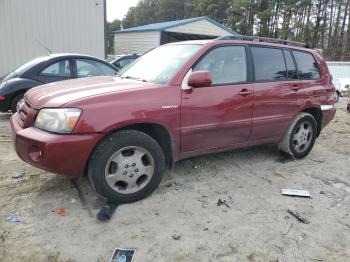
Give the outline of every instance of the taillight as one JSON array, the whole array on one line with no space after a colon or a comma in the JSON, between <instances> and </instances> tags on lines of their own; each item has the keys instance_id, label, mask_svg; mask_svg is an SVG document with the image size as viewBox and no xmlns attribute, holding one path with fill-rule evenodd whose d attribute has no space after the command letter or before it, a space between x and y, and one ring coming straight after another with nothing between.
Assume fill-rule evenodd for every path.
<instances>
[{"instance_id":1,"label":"taillight","mask_svg":"<svg viewBox=\"0 0 350 262\"><path fill-rule=\"evenodd\" d=\"M7 99L3 96L0 96L0 101L3 101Z\"/></svg>"}]
</instances>

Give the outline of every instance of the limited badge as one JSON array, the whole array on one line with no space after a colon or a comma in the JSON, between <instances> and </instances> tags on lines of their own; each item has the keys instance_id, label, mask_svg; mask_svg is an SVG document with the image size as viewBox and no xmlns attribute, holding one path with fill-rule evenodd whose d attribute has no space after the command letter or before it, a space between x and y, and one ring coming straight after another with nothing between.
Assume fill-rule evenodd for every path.
<instances>
[{"instance_id":1,"label":"limited badge","mask_svg":"<svg viewBox=\"0 0 350 262\"><path fill-rule=\"evenodd\" d=\"M116 248L110 260L110 262L133 262L134 254L135 256L136 250L134 249L126 249Z\"/></svg>"}]
</instances>

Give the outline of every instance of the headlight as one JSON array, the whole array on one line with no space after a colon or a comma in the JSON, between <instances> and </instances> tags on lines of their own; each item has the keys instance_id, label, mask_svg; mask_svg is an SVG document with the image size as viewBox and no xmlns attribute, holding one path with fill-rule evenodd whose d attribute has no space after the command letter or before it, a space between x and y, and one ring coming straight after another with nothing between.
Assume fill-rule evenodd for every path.
<instances>
[{"instance_id":1,"label":"headlight","mask_svg":"<svg viewBox=\"0 0 350 262\"><path fill-rule=\"evenodd\" d=\"M40 129L56 133L71 133L75 127L79 119L81 113L81 109L73 108L58 108L56 109L41 109L38 114L35 121L34 126Z\"/></svg>"}]
</instances>

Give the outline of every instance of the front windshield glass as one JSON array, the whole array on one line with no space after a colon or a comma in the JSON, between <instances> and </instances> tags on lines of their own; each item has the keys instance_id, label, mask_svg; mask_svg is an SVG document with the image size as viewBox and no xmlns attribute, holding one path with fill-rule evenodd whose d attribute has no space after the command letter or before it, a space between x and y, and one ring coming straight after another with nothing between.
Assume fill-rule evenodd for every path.
<instances>
[{"instance_id":1,"label":"front windshield glass","mask_svg":"<svg viewBox=\"0 0 350 262\"><path fill-rule=\"evenodd\" d=\"M178 45L162 46L151 51L143 55L139 59L122 69L118 75L122 78L136 79L137 80L150 82L158 84L164 84L174 76L178 71L201 47L201 45L180 44Z\"/></svg>"}]
</instances>

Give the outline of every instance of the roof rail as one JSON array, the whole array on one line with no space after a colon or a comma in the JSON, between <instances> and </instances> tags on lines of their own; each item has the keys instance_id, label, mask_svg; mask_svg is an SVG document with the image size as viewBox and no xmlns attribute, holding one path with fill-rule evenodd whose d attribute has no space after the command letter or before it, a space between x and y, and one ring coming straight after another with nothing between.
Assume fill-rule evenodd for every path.
<instances>
[{"instance_id":1,"label":"roof rail","mask_svg":"<svg viewBox=\"0 0 350 262\"><path fill-rule=\"evenodd\" d=\"M307 47L307 45L305 43L281 39L272 38L255 36L237 35L231 35L229 36L222 36L215 39L216 40L249 40L259 42L264 42L281 44L293 46L302 47Z\"/></svg>"}]
</instances>

